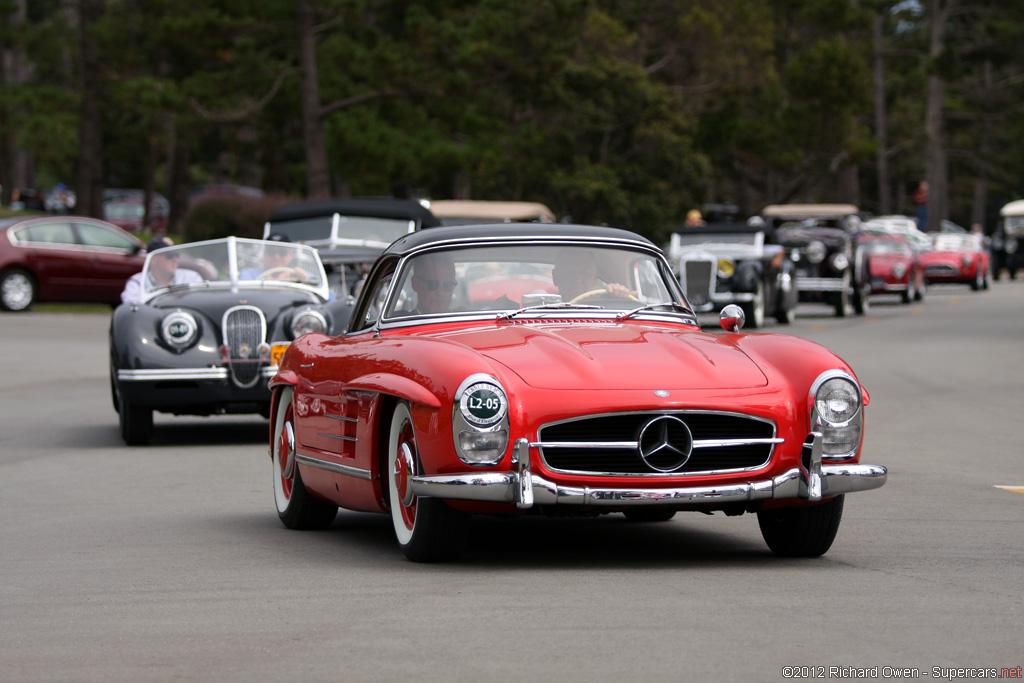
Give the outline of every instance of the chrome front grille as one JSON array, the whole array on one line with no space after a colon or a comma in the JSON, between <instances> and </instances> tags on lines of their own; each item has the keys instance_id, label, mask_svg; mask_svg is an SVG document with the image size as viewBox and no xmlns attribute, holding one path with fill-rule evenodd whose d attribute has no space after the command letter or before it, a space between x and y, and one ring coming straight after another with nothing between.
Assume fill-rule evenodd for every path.
<instances>
[{"instance_id":1,"label":"chrome front grille","mask_svg":"<svg viewBox=\"0 0 1024 683\"><path fill-rule=\"evenodd\" d=\"M931 276L959 276L959 270L947 264L936 264L926 266L926 275Z\"/></svg>"},{"instance_id":2,"label":"chrome front grille","mask_svg":"<svg viewBox=\"0 0 1024 683\"><path fill-rule=\"evenodd\" d=\"M543 462L552 470L567 473L612 476L632 475L649 476L672 476L756 469L769 463L778 440L774 423L765 419L741 414L707 411L680 411L676 412L644 412L596 415L545 425L540 428L538 444ZM641 435L658 428L659 420L665 416L677 419L686 425L682 429L675 420L665 421L674 426L664 430L664 441L670 444L670 450L690 454L679 466L655 452L647 436L641 449Z\"/></svg>"},{"instance_id":3,"label":"chrome front grille","mask_svg":"<svg viewBox=\"0 0 1024 683\"><path fill-rule=\"evenodd\" d=\"M683 273L682 282L687 299L693 306L698 307L711 303L714 290L716 264L709 260L693 260L680 262Z\"/></svg>"},{"instance_id":4,"label":"chrome front grille","mask_svg":"<svg viewBox=\"0 0 1024 683\"><path fill-rule=\"evenodd\" d=\"M252 387L260 378L262 368L261 349L266 337L266 320L261 310L251 306L238 306L228 310L223 317L223 343L227 350L227 359L230 378L235 385L244 388Z\"/></svg>"}]
</instances>

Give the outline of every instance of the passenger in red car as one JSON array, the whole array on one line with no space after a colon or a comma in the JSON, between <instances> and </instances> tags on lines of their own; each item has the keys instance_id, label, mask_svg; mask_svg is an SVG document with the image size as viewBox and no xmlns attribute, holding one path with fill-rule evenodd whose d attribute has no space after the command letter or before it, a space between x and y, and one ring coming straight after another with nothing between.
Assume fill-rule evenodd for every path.
<instances>
[{"instance_id":1,"label":"passenger in red car","mask_svg":"<svg viewBox=\"0 0 1024 683\"><path fill-rule=\"evenodd\" d=\"M552 275L553 282L558 289L563 301L571 301L583 294L598 290L602 290L615 297L627 298L637 293L618 283L603 284L598 275L598 271L595 259L592 253L577 249L568 249L563 251L558 255Z\"/></svg>"},{"instance_id":2,"label":"passenger in red car","mask_svg":"<svg viewBox=\"0 0 1024 683\"><path fill-rule=\"evenodd\" d=\"M457 283L454 263L445 256L427 254L417 259L413 264L412 287L417 296L417 302L416 313L434 314L447 312L450 308L453 295Z\"/></svg>"}]
</instances>

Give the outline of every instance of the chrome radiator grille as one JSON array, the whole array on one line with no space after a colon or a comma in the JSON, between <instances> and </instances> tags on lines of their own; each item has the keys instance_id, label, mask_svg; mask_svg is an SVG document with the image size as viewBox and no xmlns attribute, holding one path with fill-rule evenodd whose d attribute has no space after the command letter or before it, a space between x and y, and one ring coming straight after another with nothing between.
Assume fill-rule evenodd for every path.
<instances>
[{"instance_id":1,"label":"chrome radiator grille","mask_svg":"<svg viewBox=\"0 0 1024 683\"><path fill-rule=\"evenodd\" d=\"M775 438L775 425L768 420L734 413L689 411L667 413L647 412L598 415L545 425L539 431L541 456L548 467L562 472L596 475L678 475L754 469L767 464L779 439Z\"/></svg>"},{"instance_id":2,"label":"chrome radiator grille","mask_svg":"<svg viewBox=\"0 0 1024 683\"><path fill-rule=\"evenodd\" d=\"M228 351L228 366L231 379L237 386L245 388L253 386L261 377L262 363L260 359L260 349L266 337L266 323L262 310L249 306L239 306L226 311L223 321L223 342Z\"/></svg>"},{"instance_id":3,"label":"chrome radiator grille","mask_svg":"<svg viewBox=\"0 0 1024 683\"><path fill-rule=\"evenodd\" d=\"M936 264L926 266L926 275L933 276L959 276L959 271L955 268L946 264Z\"/></svg>"},{"instance_id":4,"label":"chrome radiator grille","mask_svg":"<svg viewBox=\"0 0 1024 683\"><path fill-rule=\"evenodd\" d=\"M682 282L687 299L693 306L700 306L711 302L714 285L716 263L706 260L694 260L692 261L683 261L681 265L683 272Z\"/></svg>"}]
</instances>

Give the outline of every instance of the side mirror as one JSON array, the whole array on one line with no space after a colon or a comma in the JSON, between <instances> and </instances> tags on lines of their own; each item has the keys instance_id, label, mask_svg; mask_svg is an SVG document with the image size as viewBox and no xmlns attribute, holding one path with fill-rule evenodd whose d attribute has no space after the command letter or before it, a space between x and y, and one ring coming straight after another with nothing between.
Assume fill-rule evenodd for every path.
<instances>
[{"instance_id":1,"label":"side mirror","mask_svg":"<svg viewBox=\"0 0 1024 683\"><path fill-rule=\"evenodd\" d=\"M723 308L720 313L719 320L721 327L728 332L738 332L743 326L745 322L745 315L743 309L739 306L735 304L729 304Z\"/></svg>"}]
</instances>

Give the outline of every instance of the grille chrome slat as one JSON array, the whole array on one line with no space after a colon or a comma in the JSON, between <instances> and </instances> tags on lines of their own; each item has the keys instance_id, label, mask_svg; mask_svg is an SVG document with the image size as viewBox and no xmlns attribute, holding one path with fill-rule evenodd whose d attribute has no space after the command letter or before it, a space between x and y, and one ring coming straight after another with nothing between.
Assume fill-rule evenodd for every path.
<instances>
[{"instance_id":1,"label":"grille chrome slat","mask_svg":"<svg viewBox=\"0 0 1024 683\"><path fill-rule=\"evenodd\" d=\"M539 442L531 445L539 448L544 463L552 470L565 473L605 476L673 476L756 469L769 463L776 444L785 442L777 437L774 422L759 417L714 411L669 411L595 415L544 425L539 429ZM651 420L666 415L674 416L685 422L693 436L689 457L683 465L671 472L658 471L650 466L640 454L639 434Z\"/></svg>"},{"instance_id":2,"label":"grille chrome slat","mask_svg":"<svg viewBox=\"0 0 1024 683\"><path fill-rule=\"evenodd\" d=\"M242 388L252 387L262 376L263 361L260 356L260 349L266 338L266 320L261 310L252 306L236 306L225 312L222 322L223 343L228 349L228 368L232 382Z\"/></svg>"},{"instance_id":3,"label":"grille chrome slat","mask_svg":"<svg viewBox=\"0 0 1024 683\"><path fill-rule=\"evenodd\" d=\"M687 299L696 306L712 303L715 287L715 271L716 265L713 261L701 260L684 261L681 265L684 272L682 282Z\"/></svg>"}]
</instances>

